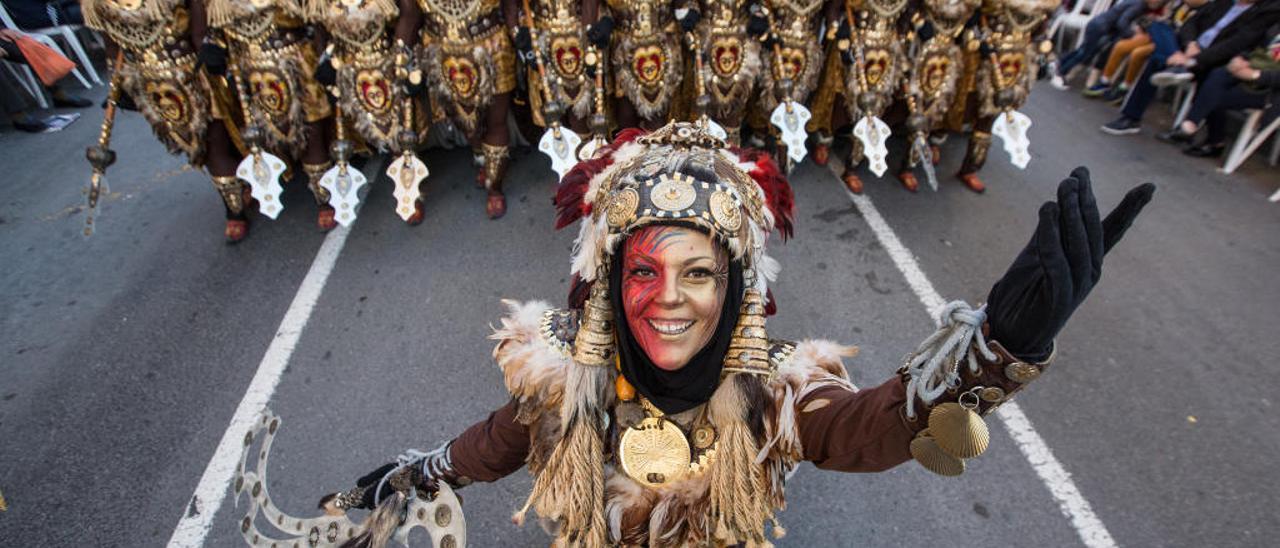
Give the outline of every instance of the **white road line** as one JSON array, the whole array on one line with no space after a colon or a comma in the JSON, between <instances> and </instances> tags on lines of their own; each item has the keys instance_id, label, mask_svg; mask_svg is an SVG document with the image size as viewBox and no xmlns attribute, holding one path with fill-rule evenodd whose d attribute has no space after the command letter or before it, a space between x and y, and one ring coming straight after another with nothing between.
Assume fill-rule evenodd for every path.
<instances>
[{"instance_id":1,"label":"white road line","mask_svg":"<svg viewBox=\"0 0 1280 548\"><path fill-rule=\"evenodd\" d=\"M1001 406L996 413L1024 456L1053 496L1064 516L1068 518L1085 545L1091 548L1106 548L1118 546L1106 527L1093 511L1090 505L1073 482L1070 475L1056 458L1015 401ZM936 321L937 313L947 301L938 293L917 262L913 254L902 243L868 197L846 191L850 198L932 318ZM843 166L834 159L828 163L838 182Z\"/></svg>"},{"instance_id":2,"label":"white road line","mask_svg":"<svg viewBox=\"0 0 1280 548\"><path fill-rule=\"evenodd\" d=\"M192 548L202 546L218 510L224 501L242 456L244 436L268 405L285 369L350 233L350 227L338 226L328 233L310 268L280 324L245 394L239 404L200 480L168 544L168 548ZM366 176L372 180L381 175L383 160L372 160L365 168Z\"/></svg>"}]
</instances>

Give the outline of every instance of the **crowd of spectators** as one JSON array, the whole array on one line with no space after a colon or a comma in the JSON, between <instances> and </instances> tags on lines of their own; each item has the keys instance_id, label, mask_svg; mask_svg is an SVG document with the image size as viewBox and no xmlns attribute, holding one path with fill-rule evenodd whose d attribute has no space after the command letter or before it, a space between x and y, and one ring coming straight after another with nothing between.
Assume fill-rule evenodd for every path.
<instances>
[{"instance_id":1,"label":"crowd of spectators","mask_svg":"<svg viewBox=\"0 0 1280 548\"><path fill-rule=\"evenodd\" d=\"M1219 157L1226 148L1228 113L1248 109L1262 109L1264 125L1280 115L1280 0L1123 0L1104 12L1094 15L1085 27L1080 47L1063 55L1050 76L1051 86L1066 91L1073 68L1089 64L1083 95L1120 103L1120 116L1100 128L1110 135L1134 135L1141 131L1144 114L1156 98L1160 88L1173 86L1194 87L1195 92L1184 119L1173 129L1156 134L1160 140L1180 145L1185 154L1201 157Z\"/></svg>"}]
</instances>

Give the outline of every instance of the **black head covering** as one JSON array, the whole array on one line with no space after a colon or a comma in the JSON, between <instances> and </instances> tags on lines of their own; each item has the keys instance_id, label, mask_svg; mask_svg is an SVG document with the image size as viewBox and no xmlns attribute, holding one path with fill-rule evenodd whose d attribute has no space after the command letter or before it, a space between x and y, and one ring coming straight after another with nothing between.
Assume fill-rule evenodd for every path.
<instances>
[{"instance_id":1,"label":"black head covering","mask_svg":"<svg viewBox=\"0 0 1280 548\"><path fill-rule=\"evenodd\" d=\"M723 361L728 349L743 297L744 287L742 266L738 260L731 260L725 298L715 332L705 347L695 354L683 368L671 372L656 367L632 335L624 312L622 294L622 245L612 257L609 278L609 290L618 341L618 355L623 376L650 402L665 413L674 414L693 408L709 401L719 384Z\"/></svg>"}]
</instances>

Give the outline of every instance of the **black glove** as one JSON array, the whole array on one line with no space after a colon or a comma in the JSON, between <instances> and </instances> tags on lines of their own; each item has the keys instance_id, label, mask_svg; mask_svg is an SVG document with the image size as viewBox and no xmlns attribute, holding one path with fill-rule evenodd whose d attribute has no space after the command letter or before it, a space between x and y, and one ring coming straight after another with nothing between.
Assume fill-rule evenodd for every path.
<instances>
[{"instance_id":1,"label":"black glove","mask_svg":"<svg viewBox=\"0 0 1280 548\"><path fill-rule=\"evenodd\" d=\"M752 15L749 19L746 28L746 33L750 36L757 37L769 31L769 25L767 19L758 15Z\"/></svg>"},{"instance_id":2,"label":"black glove","mask_svg":"<svg viewBox=\"0 0 1280 548\"><path fill-rule=\"evenodd\" d=\"M533 53L533 45L530 31L528 27L518 26L513 39L513 45L521 59L531 63L534 58Z\"/></svg>"},{"instance_id":3,"label":"black glove","mask_svg":"<svg viewBox=\"0 0 1280 548\"><path fill-rule=\"evenodd\" d=\"M1105 219L1101 220L1087 169L1079 166L1059 185L1057 202L1046 202L1040 208L1038 226L1031 240L989 294L987 311L991 337L1004 345L1013 355L1028 361L1041 361L1048 357L1055 337L1100 278L1103 258L1120 239L1152 197L1156 185L1147 183L1134 187Z\"/></svg>"},{"instance_id":4,"label":"black glove","mask_svg":"<svg viewBox=\"0 0 1280 548\"><path fill-rule=\"evenodd\" d=\"M336 81L336 70L333 65L331 57L326 53L320 59L314 71L313 76L318 83L326 87L335 85Z\"/></svg>"},{"instance_id":5,"label":"black glove","mask_svg":"<svg viewBox=\"0 0 1280 548\"><path fill-rule=\"evenodd\" d=\"M690 32L694 30L697 24L701 19L701 14L696 10L690 9L684 17L679 20L680 26L684 32Z\"/></svg>"},{"instance_id":6,"label":"black glove","mask_svg":"<svg viewBox=\"0 0 1280 548\"><path fill-rule=\"evenodd\" d=\"M920 40L920 41L925 42L933 38L936 34L935 28L931 21L927 20L917 28L916 33Z\"/></svg>"},{"instance_id":7,"label":"black glove","mask_svg":"<svg viewBox=\"0 0 1280 548\"><path fill-rule=\"evenodd\" d=\"M979 53L983 58L987 58L995 52L994 48L985 42L981 42L979 46Z\"/></svg>"},{"instance_id":8,"label":"black glove","mask_svg":"<svg viewBox=\"0 0 1280 548\"><path fill-rule=\"evenodd\" d=\"M227 52L226 48L211 42L203 42L201 45L197 55L197 66L203 66L207 73L214 76L222 76L226 74L227 68Z\"/></svg>"},{"instance_id":9,"label":"black glove","mask_svg":"<svg viewBox=\"0 0 1280 548\"><path fill-rule=\"evenodd\" d=\"M615 25L614 19L610 16L606 15L588 27L586 34L587 39L599 49L603 51L608 47L610 37Z\"/></svg>"}]
</instances>

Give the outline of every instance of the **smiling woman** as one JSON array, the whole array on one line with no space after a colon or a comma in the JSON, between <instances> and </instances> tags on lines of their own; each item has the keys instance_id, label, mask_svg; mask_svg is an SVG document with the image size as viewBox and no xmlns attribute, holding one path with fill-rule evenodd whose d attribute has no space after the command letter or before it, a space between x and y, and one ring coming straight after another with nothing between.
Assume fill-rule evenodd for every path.
<instances>
[{"instance_id":1,"label":"smiling woman","mask_svg":"<svg viewBox=\"0 0 1280 548\"><path fill-rule=\"evenodd\" d=\"M572 263L575 282L568 309L555 309L543 302L509 303L510 313L495 332L495 355L512 398L506 405L433 452L411 452L357 480L355 488L322 499L329 517L297 521L272 520L299 531L340 519L348 508L375 509L366 526L349 528L347 546L378 546L418 523L401 516L420 516L443 482L452 487L497 480L527 466L535 481L516 522L532 509L561 546L766 546L785 533L774 514L785 505L786 480L802 460L825 470L879 472L913 459L937 474L956 475L988 447L989 437L982 419L1043 372L1049 361L1055 335L1099 278L1102 259L1150 197L1151 187L1138 187L1106 221L1099 218L1087 171L1080 168L1061 184L1057 202L1044 205L1037 234L992 291L990 313L955 301L944 309L941 329L924 342L896 374L877 386L860 390L851 385L842 360L857 350L828 341L790 342L769 337L765 322L777 265L764 251L771 231L790 233L791 190L767 154L728 148L700 126L676 122L652 133L625 131L597 159L579 164L563 179L557 198L561 226L582 221ZM438 547L458 540L435 530ZM255 503L268 504L264 490L253 493ZM251 515L242 525L247 535L254 530Z\"/></svg>"}]
</instances>

